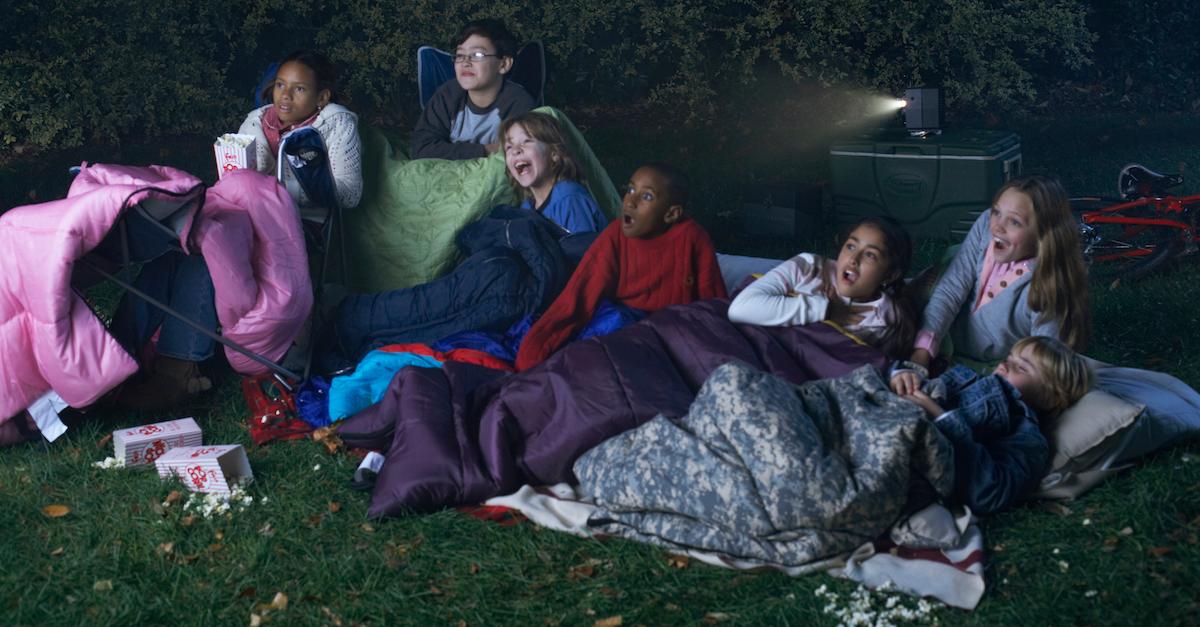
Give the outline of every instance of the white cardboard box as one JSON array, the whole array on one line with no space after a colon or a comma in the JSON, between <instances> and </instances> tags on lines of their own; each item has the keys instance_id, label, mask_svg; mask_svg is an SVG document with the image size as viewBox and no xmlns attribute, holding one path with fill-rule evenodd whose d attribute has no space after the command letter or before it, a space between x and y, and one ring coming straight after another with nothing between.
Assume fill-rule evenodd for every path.
<instances>
[{"instance_id":1,"label":"white cardboard box","mask_svg":"<svg viewBox=\"0 0 1200 627\"><path fill-rule=\"evenodd\" d=\"M210 492L228 494L235 483L253 480L253 475L245 451L241 445L212 445L175 448L158 458L155 463L159 476L164 478L174 475L178 476L189 489L195 492Z\"/></svg>"},{"instance_id":2,"label":"white cardboard box","mask_svg":"<svg viewBox=\"0 0 1200 627\"><path fill-rule=\"evenodd\" d=\"M184 446L196 446L202 443L201 429L191 417L175 420L113 431L114 456L119 459L123 459L126 466L150 464L171 449Z\"/></svg>"},{"instance_id":3,"label":"white cardboard box","mask_svg":"<svg viewBox=\"0 0 1200 627\"><path fill-rule=\"evenodd\" d=\"M252 135L228 133L217 138L214 148L219 178L232 171L243 169L256 170L256 138Z\"/></svg>"}]
</instances>

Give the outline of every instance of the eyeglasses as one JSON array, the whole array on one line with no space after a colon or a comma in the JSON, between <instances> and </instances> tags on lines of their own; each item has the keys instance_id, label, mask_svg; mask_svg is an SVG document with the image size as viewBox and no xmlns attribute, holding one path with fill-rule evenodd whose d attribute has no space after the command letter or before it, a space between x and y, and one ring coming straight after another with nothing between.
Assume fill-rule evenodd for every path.
<instances>
[{"instance_id":1,"label":"eyeglasses","mask_svg":"<svg viewBox=\"0 0 1200 627\"><path fill-rule=\"evenodd\" d=\"M497 54L489 54L477 51L465 54L455 54L452 61L456 64L462 64L467 62L478 63L482 62L485 58L492 57L501 57Z\"/></svg>"}]
</instances>

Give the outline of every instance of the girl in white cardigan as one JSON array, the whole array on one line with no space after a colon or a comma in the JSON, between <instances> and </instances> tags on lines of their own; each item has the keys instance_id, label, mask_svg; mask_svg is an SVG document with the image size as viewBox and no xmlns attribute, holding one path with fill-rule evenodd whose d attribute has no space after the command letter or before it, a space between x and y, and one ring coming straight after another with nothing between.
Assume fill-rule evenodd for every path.
<instances>
[{"instance_id":1,"label":"girl in white cardigan","mask_svg":"<svg viewBox=\"0 0 1200 627\"><path fill-rule=\"evenodd\" d=\"M294 129L311 126L319 132L326 146L338 200L344 210L358 205L362 193L361 142L358 132L356 114L336 103L337 69L324 55L309 51L297 51L287 56L279 65L274 82L265 89L264 97L272 103L249 112L238 133L253 135L256 139L257 170L272 175L276 174L278 149L281 136ZM289 168L283 168L283 183L299 208L304 219L323 223L329 208L313 206Z\"/></svg>"}]
</instances>

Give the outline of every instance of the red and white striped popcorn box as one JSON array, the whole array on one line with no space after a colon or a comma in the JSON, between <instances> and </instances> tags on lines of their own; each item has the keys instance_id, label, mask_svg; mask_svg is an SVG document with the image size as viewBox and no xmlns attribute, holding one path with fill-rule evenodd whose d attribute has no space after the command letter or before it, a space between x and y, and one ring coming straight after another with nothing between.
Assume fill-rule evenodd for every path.
<instances>
[{"instance_id":1,"label":"red and white striped popcorn box","mask_svg":"<svg viewBox=\"0 0 1200 627\"><path fill-rule=\"evenodd\" d=\"M253 476L245 450L241 445L212 445L204 446L184 447L173 449L157 459L155 463L159 476L164 478L174 475L178 476L189 489L195 492L208 492L229 494L236 483L252 480Z\"/></svg>"},{"instance_id":2,"label":"red and white striped popcorn box","mask_svg":"<svg viewBox=\"0 0 1200 627\"><path fill-rule=\"evenodd\" d=\"M150 464L171 449L184 446L196 446L202 444L202 433L200 428L191 417L176 420L151 424L113 431L114 457L124 460L125 466Z\"/></svg>"},{"instance_id":3,"label":"red and white striped popcorn box","mask_svg":"<svg viewBox=\"0 0 1200 627\"><path fill-rule=\"evenodd\" d=\"M256 138L252 135L228 133L217 138L214 144L214 148L218 173L221 179L226 173L236 170L243 169L256 170L256 152L255 148Z\"/></svg>"}]
</instances>

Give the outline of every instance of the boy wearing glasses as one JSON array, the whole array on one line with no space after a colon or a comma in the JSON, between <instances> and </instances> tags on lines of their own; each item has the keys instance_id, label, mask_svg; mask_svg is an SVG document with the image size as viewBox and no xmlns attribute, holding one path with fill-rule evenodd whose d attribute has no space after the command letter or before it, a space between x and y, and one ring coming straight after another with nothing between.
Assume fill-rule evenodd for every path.
<instances>
[{"instance_id":1,"label":"boy wearing glasses","mask_svg":"<svg viewBox=\"0 0 1200 627\"><path fill-rule=\"evenodd\" d=\"M411 142L413 158L469 159L487 156L499 150L498 129L503 119L532 110L535 103L529 93L519 85L504 79L512 66L517 46L515 39L502 22L491 18L469 22L457 35L454 56L455 80L446 82L430 98L414 130Z\"/></svg>"}]
</instances>

